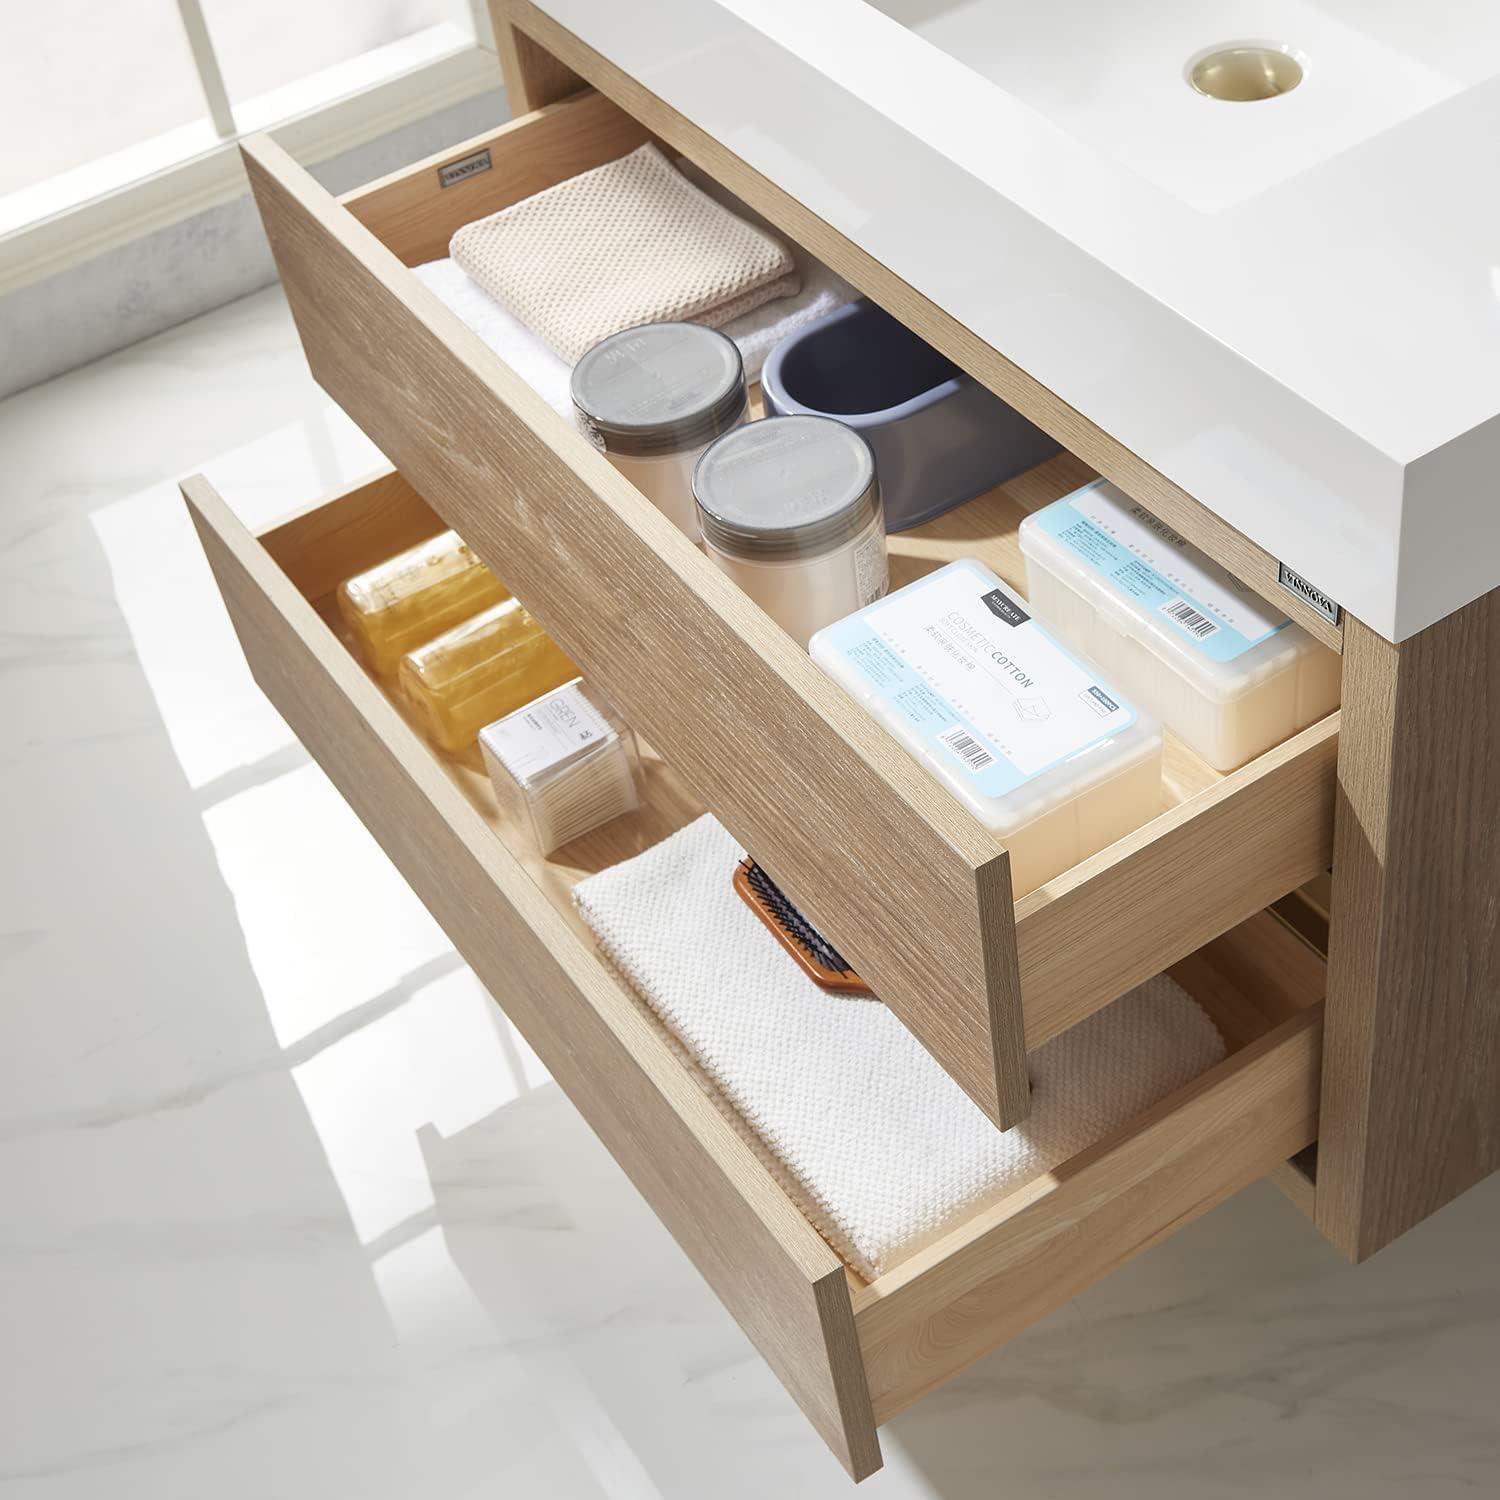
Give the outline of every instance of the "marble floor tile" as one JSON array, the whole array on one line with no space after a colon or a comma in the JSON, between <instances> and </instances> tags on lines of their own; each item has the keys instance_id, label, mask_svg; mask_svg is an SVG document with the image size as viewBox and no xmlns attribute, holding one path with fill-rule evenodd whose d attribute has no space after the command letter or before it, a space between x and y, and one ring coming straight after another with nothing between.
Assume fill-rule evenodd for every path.
<instances>
[{"instance_id":1,"label":"marble floor tile","mask_svg":"<svg viewBox=\"0 0 1500 1500\"><path fill-rule=\"evenodd\" d=\"M251 681L174 488L179 475L203 467L257 521L367 472L379 457L311 384L279 293L256 296L0 406L0 1195L0 1496L45 1500L543 1497L547 1500L820 1500L852 1491L799 1412ZM1500 1493L1500 1181L1490 1181L1357 1271L1347 1268L1270 1187L1253 1188L1131 1264L882 1430L888 1467L862 1487L871 1500L1207 1500L1270 1493L1287 1500L1424 1500Z\"/></svg>"}]
</instances>

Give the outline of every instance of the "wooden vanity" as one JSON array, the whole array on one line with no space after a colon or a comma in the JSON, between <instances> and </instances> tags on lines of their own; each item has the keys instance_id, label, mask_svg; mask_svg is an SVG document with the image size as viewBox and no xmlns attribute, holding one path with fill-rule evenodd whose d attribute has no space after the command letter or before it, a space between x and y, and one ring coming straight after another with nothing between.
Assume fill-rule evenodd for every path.
<instances>
[{"instance_id":1,"label":"wooden vanity","mask_svg":"<svg viewBox=\"0 0 1500 1500\"><path fill-rule=\"evenodd\" d=\"M1251 1182L1273 1174L1330 1240L1356 1260L1373 1252L1500 1165L1500 682L1500 611L1487 596L1396 645L1349 615L1335 623L1278 583L1279 561L537 6L493 0L512 122L338 199L264 137L245 146L250 177L313 374L395 465L334 497L288 496L291 519L253 536L201 479L183 490L255 676L856 1478L880 1467L876 1426L1127 1259ZM655 138L690 160L1064 444L1065 453L932 523L890 538L893 587L962 555L1024 585L1015 531L1024 515L1101 472L1343 655L1343 709L1226 776L1168 737L1159 817L1017 902L1002 845L836 689L798 647L410 273L445 252L454 229ZM680 827L707 807L753 852L979 1106L1002 1128L1027 1116L1027 1052L1166 969L1212 1014L1231 1048L1225 1061L1142 1117L871 1284L847 1270L720 1111L645 1007L601 962L569 900L572 883ZM647 741L646 814L542 859L498 811L480 767L433 751L341 639L330 597L338 582L447 526L458 529ZM1330 869L1327 953L1267 910ZM439 169L482 153L488 165L463 175Z\"/></svg>"}]
</instances>

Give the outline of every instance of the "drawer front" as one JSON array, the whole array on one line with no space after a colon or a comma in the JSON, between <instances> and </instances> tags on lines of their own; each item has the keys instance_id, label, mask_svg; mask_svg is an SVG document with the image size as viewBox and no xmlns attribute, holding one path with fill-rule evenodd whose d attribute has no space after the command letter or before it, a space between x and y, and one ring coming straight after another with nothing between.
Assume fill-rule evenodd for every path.
<instances>
[{"instance_id":1,"label":"drawer front","mask_svg":"<svg viewBox=\"0 0 1500 1500\"><path fill-rule=\"evenodd\" d=\"M431 750L335 634L328 595L335 583L437 529L441 521L397 474L385 474L254 538L201 478L183 485L198 531L256 680L337 785L855 1478L880 1465L875 1426L1144 1248L1307 1145L1315 1137L1322 964L1290 931L1262 913L1174 970L1237 1049L1212 1071L1086 1153L1025 1187L872 1284L848 1272L709 1095L649 1013L600 963L570 902L574 879L637 848L643 830L602 831L555 862L541 859L501 822L482 771ZM695 817L701 806L665 765L653 760L645 784L653 838Z\"/></svg>"},{"instance_id":2,"label":"drawer front","mask_svg":"<svg viewBox=\"0 0 1500 1500\"><path fill-rule=\"evenodd\" d=\"M337 203L268 140L247 145L249 172L313 372L448 522L459 530L844 953L981 1108L1003 1126L1027 1112L1025 1052L1327 867L1331 843L1335 717L1225 779L1186 770L1186 791L1153 824L1014 903L1005 848L819 672L805 654L406 270L439 250L455 227L635 145L643 128L599 95L585 94L522 118L485 138L492 168L445 190L433 160ZM943 522L895 541L894 570L922 563L924 547L976 552L997 565L1014 558L1015 498L996 497L991 551ZM1089 472L1067 459L1048 469L1045 499Z\"/></svg>"},{"instance_id":3,"label":"drawer front","mask_svg":"<svg viewBox=\"0 0 1500 1500\"><path fill-rule=\"evenodd\" d=\"M206 553L256 681L367 826L631 1178L841 1459L858 1475L879 1463L843 1265L797 1210L568 923L451 782L421 740L335 637L311 604L203 480L192 480L183 487ZM298 576L327 585L441 528L411 490L395 479L398 503L371 526L368 490L348 521L309 515L281 540L301 558Z\"/></svg>"}]
</instances>

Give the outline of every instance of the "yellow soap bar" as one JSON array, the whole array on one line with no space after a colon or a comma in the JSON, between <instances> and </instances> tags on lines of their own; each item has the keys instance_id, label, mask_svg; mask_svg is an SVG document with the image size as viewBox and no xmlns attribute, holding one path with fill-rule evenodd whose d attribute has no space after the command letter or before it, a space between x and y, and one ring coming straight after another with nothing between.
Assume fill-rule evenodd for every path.
<instances>
[{"instance_id":1,"label":"yellow soap bar","mask_svg":"<svg viewBox=\"0 0 1500 1500\"><path fill-rule=\"evenodd\" d=\"M402 694L415 711L430 739L444 750L457 753L474 745L480 729L580 675L578 669L517 600L509 599L487 609L403 657L397 677Z\"/></svg>"},{"instance_id":2,"label":"yellow soap bar","mask_svg":"<svg viewBox=\"0 0 1500 1500\"><path fill-rule=\"evenodd\" d=\"M338 590L338 607L364 661L375 673L394 676L403 656L484 609L509 597L508 590L457 534L450 529L345 582Z\"/></svg>"}]
</instances>

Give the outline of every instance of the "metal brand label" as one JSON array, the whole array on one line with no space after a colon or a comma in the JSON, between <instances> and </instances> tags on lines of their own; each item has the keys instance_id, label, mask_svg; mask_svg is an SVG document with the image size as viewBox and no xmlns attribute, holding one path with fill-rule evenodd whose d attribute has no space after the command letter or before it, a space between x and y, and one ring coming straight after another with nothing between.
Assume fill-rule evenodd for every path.
<instances>
[{"instance_id":1,"label":"metal brand label","mask_svg":"<svg viewBox=\"0 0 1500 1500\"><path fill-rule=\"evenodd\" d=\"M1331 623L1337 626L1341 617L1341 606L1284 563L1278 561L1278 581L1281 586L1310 606Z\"/></svg>"},{"instance_id":2,"label":"metal brand label","mask_svg":"<svg viewBox=\"0 0 1500 1500\"><path fill-rule=\"evenodd\" d=\"M486 148L470 155L439 167L438 172L441 187L445 189L491 169L492 164L490 150Z\"/></svg>"}]
</instances>

